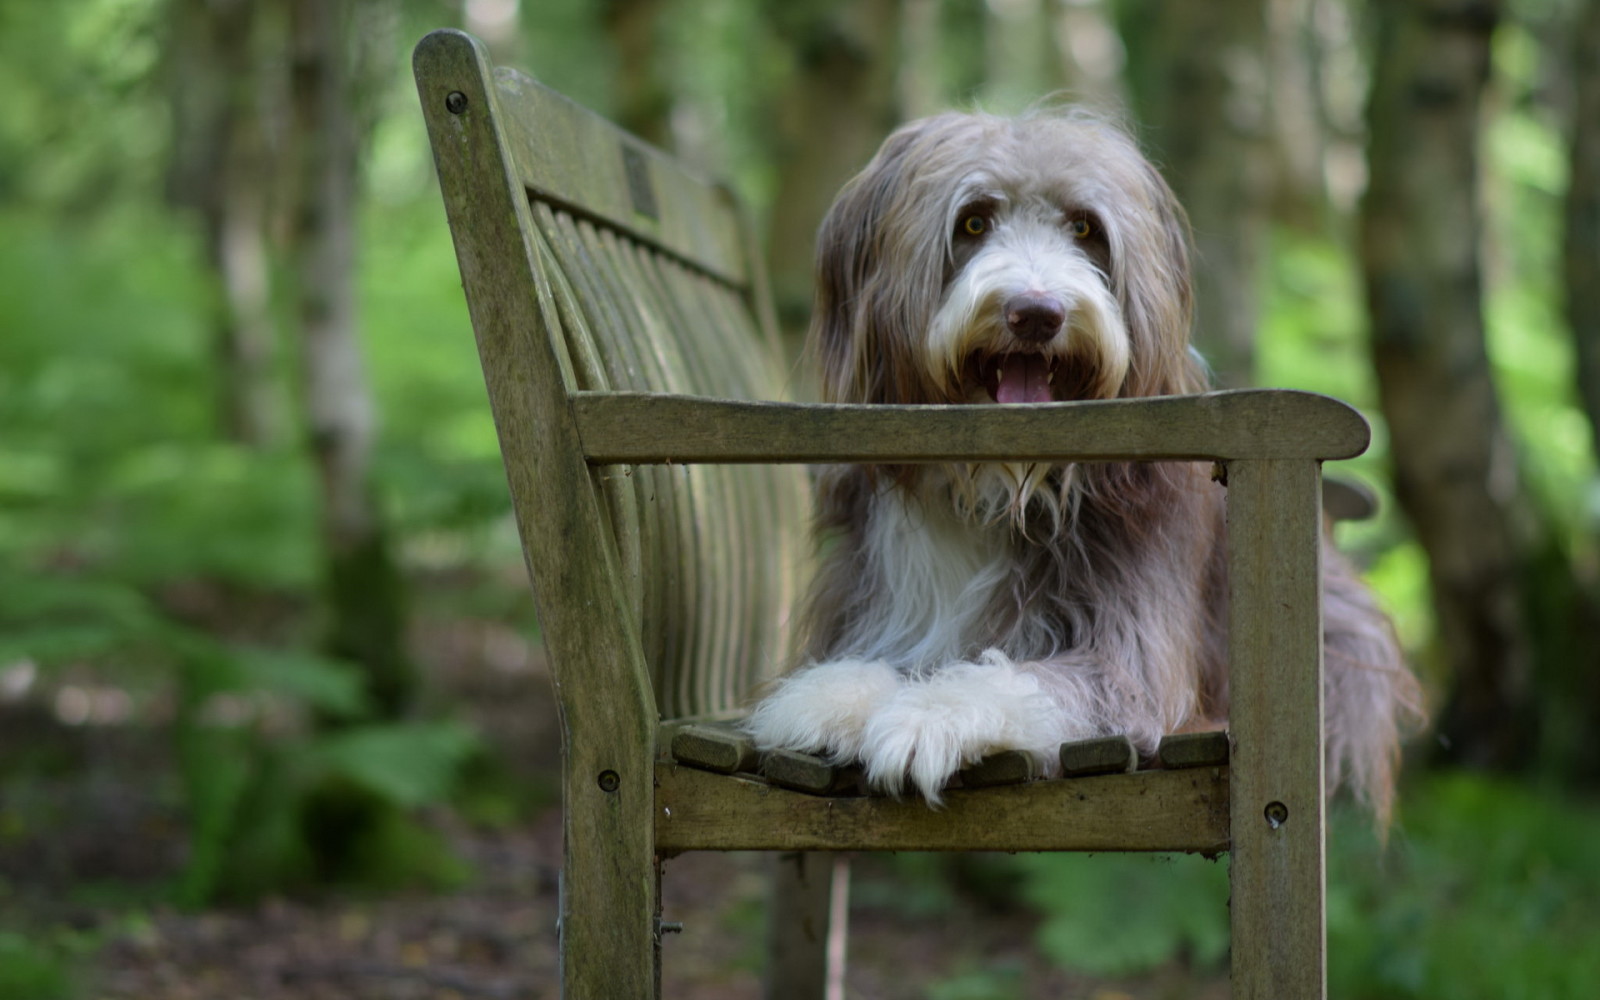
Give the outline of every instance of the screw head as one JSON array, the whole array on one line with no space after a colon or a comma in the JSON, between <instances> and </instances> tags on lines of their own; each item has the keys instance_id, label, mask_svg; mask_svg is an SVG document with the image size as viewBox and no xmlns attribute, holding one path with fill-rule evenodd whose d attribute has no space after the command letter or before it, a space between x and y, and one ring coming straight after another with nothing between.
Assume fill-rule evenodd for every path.
<instances>
[{"instance_id":1,"label":"screw head","mask_svg":"<svg viewBox=\"0 0 1600 1000\"><path fill-rule=\"evenodd\" d=\"M466 95L459 91L452 91L445 97L445 107L451 114L460 115L466 111L469 103Z\"/></svg>"},{"instance_id":2,"label":"screw head","mask_svg":"<svg viewBox=\"0 0 1600 1000\"><path fill-rule=\"evenodd\" d=\"M620 785L620 776L614 770L607 770L600 773L597 780L598 786L604 791L608 793L616 792Z\"/></svg>"}]
</instances>

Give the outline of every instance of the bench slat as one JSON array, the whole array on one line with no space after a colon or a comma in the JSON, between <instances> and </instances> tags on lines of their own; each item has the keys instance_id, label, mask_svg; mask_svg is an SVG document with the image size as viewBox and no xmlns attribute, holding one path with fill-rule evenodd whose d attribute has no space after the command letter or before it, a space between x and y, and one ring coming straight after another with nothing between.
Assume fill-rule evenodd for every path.
<instances>
[{"instance_id":1,"label":"bench slat","mask_svg":"<svg viewBox=\"0 0 1600 1000\"><path fill-rule=\"evenodd\" d=\"M561 95L514 70L500 68L495 71L507 142L521 171L521 182L540 199L568 209L578 207L588 216L668 252L734 286L749 285L749 258L740 240L742 220L726 191L684 169L681 165ZM654 208L654 214L639 209Z\"/></svg>"},{"instance_id":2,"label":"bench slat","mask_svg":"<svg viewBox=\"0 0 1600 1000\"><path fill-rule=\"evenodd\" d=\"M667 688L659 664L685 661L689 655L681 646L682 631L661 628L668 615L679 609L678 598L694 586L651 567L678 566L676 544L681 532L667 527L681 523L680 503L689 500L671 486L672 470L648 467L603 472L600 479L634 609L647 662L651 665L659 702ZM583 255L574 218L535 201L532 213L559 287L565 291L560 303L565 343L573 362L577 384L629 390L648 384L642 381L626 337L621 336L626 320L599 284L601 274L596 268L566 266Z\"/></svg>"},{"instance_id":3,"label":"bench slat","mask_svg":"<svg viewBox=\"0 0 1600 1000\"><path fill-rule=\"evenodd\" d=\"M1075 741L1063 744L1059 749L1059 757L1063 774L1070 776L1089 776L1131 772L1137 769L1139 757L1130 739L1123 735Z\"/></svg>"},{"instance_id":4,"label":"bench slat","mask_svg":"<svg viewBox=\"0 0 1600 1000\"><path fill-rule=\"evenodd\" d=\"M1158 749L1158 758L1162 766L1172 769L1226 765L1230 756L1230 744L1228 734L1222 731L1213 731L1167 735L1163 738Z\"/></svg>"},{"instance_id":5,"label":"bench slat","mask_svg":"<svg viewBox=\"0 0 1600 1000\"><path fill-rule=\"evenodd\" d=\"M623 466L597 470L612 518L661 712L667 718L727 710L783 665L787 645L786 622L807 557L803 536L808 500L804 471L795 468ZM536 200L531 204L542 243L564 285L564 332L575 384L587 391L629 391L652 388L750 398L780 398L779 373L744 294L674 258L587 219Z\"/></svg>"}]
</instances>

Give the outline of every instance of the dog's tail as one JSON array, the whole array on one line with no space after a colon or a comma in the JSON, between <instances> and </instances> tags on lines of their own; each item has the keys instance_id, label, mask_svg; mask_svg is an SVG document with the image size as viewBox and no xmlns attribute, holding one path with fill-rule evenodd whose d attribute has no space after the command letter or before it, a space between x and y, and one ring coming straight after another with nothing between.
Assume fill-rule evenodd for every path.
<instances>
[{"instance_id":1,"label":"dog's tail","mask_svg":"<svg viewBox=\"0 0 1600 1000\"><path fill-rule=\"evenodd\" d=\"M1380 829L1386 829L1391 818L1402 738L1421 726L1425 719L1421 686L1406 665L1393 626L1348 561L1329 544L1324 551L1325 722L1328 788L1332 790L1342 783L1372 809Z\"/></svg>"}]
</instances>

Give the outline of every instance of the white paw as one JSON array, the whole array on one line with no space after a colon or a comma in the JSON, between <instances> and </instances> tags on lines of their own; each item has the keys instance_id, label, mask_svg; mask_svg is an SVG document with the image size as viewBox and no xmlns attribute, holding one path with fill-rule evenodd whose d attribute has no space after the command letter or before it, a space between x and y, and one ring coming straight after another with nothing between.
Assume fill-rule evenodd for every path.
<instances>
[{"instance_id":1,"label":"white paw","mask_svg":"<svg viewBox=\"0 0 1600 1000\"><path fill-rule=\"evenodd\" d=\"M869 783L891 794L901 794L907 778L932 805L940 803L942 790L956 770L998 750L1009 749L1027 750L1047 764L1062 740L1088 734L1065 715L1033 674L1018 669L1010 660L992 649L977 662L948 665L921 682L907 684L866 722L860 754Z\"/></svg>"},{"instance_id":2,"label":"white paw","mask_svg":"<svg viewBox=\"0 0 1600 1000\"><path fill-rule=\"evenodd\" d=\"M860 755L863 731L869 717L892 698L903 682L899 673L881 661L842 660L808 666L780 680L777 687L755 707L744 726L759 750L786 749L827 755L838 761L856 760Z\"/></svg>"}]
</instances>

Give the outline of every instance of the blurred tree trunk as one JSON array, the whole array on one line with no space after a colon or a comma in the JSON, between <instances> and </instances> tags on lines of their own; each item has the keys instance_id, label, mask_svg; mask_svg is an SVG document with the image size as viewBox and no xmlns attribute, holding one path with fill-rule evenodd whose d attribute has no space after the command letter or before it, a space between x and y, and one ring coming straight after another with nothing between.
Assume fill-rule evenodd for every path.
<instances>
[{"instance_id":1,"label":"blurred tree trunk","mask_svg":"<svg viewBox=\"0 0 1600 1000\"><path fill-rule=\"evenodd\" d=\"M362 666L373 707L383 718L401 716L413 701L417 678L403 651L404 611L402 589L370 471L376 421L359 348L355 256L359 157L373 106L362 61L354 57L358 43L377 53L387 39L366 19L359 33L351 31L356 9L349 0L286 0L290 38L290 148L293 158L293 198L286 252L293 275L293 311L299 339L303 399L310 446L320 482L326 596L329 603L329 651ZM381 16L387 4L359 3L362 18Z\"/></svg>"},{"instance_id":2,"label":"blurred tree trunk","mask_svg":"<svg viewBox=\"0 0 1600 1000\"><path fill-rule=\"evenodd\" d=\"M1191 0L1160 0L1144 6L1143 21L1150 26L1146 52L1139 62L1148 75L1141 90L1154 155L1187 211L1195 234L1196 342L1223 386L1241 386L1253 383L1255 343L1259 312L1259 267L1271 195L1270 105L1265 54L1268 48L1266 0L1196 3Z\"/></svg>"},{"instance_id":3,"label":"blurred tree trunk","mask_svg":"<svg viewBox=\"0 0 1600 1000\"><path fill-rule=\"evenodd\" d=\"M1595 448L1600 451L1600 0L1585 0L1578 22L1572 70L1574 77L1574 97L1570 136L1570 174L1566 201L1564 243L1564 273L1567 315L1575 343L1579 397L1589 421Z\"/></svg>"},{"instance_id":4,"label":"blurred tree trunk","mask_svg":"<svg viewBox=\"0 0 1600 1000\"><path fill-rule=\"evenodd\" d=\"M172 0L169 7L169 42L165 48L174 137L168 180L168 200L198 216L206 261L214 280L212 334L217 367L216 408L222 431L233 440L252 445L267 444L282 427L282 415L271 368L274 340L266 224L264 142L256 101L260 80L254 48L258 7L249 0Z\"/></svg>"},{"instance_id":5,"label":"blurred tree trunk","mask_svg":"<svg viewBox=\"0 0 1600 1000\"><path fill-rule=\"evenodd\" d=\"M1054 0L987 0L988 24L984 36L987 68L983 90L983 102L989 108L1005 114L1022 110L1042 95L1061 86L1059 57L1051 24L1046 20L1045 3Z\"/></svg>"},{"instance_id":6,"label":"blurred tree trunk","mask_svg":"<svg viewBox=\"0 0 1600 1000\"><path fill-rule=\"evenodd\" d=\"M1578 395L1591 429L1593 451L1600 454L1600 126L1600 0L1584 0L1578 13L1570 68L1574 87L1570 124L1569 184L1566 196L1563 253L1566 311L1575 348ZM1558 754L1569 759L1572 773L1592 783L1600 780L1600 751L1592 737L1600 725L1600 605L1594 566L1589 567L1578 615L1563 623L1574 640L1569 643L1564 682L1551 692L1571 717L1563 729L1571 735L1568 745L1558 748Z\"/></svg>"},{"instance_id":7,"label":"blurred tree trunk","mask_svg":"<svg viewBox=\"0 0 1600 1000\"><path fill-rule=\"evenodd\" d=\"M1105 0L1054 0L1053 39L1058 65L1060 84L1073 101L1110 113L1127 112L1129 102L1122 75L1126 55L1122 41L1111 20Z\"/></svg>"},{"instance_id":8,"label":"blurred tree trunk","mask_svg":"<svg viewBox=\"0 0 1600 1000\"><path fill-rule=\"evenodd\" d=\"M946 99L943 83L942 51L943 21L940 0L901 0L900 55L896 89L900 112L908 120L924 117L944 109Z\"/></svg>"},{"instance_id":9,"label":"blurred tree trunk","mask_svg":"<svg viewBox=\"0 0 1600 1000\"><path fill-rule=\"evenodd\" d=\"M617 57L615 121L628 131L661 148L671 148L671 119L673 96L662 69L658 40L663 0L605 0L602 15L604 26Z\"/></svg>"},{"instance_id":10,"label":"blurred tree trunk","mask_svg":"<svg viewBox=\"0 0 1600 1000\"><path fill-rule=\"evenodd\" d=\"M779 165L768 236L768 258L779 322L791 346L802 338L810 312L816 228L842 184L862 168L895 122L895 49L899 34L899 0L768 0L767 15L776 35L793 53L794 71L775 103L776 132L772 160Z\"/></svg>"},{"instance_id":11,"label":"blurred tree trunk","mask_svg":"<svg viewBox=\"0 0 1600 1000\"><path fill-rule=\"evenodd\" d=\"M1353 214L1366 180L1365 145L1365 101L1368 76L1366 47L1359 22L1366 6L1345 0L1309 0L1305 26L1310 34L1308 49L1314 59L1311 70L1313 113L1318 124L1319 142L1316 181L1328 206L1342 218ZM1287 143L1288 132L1279 132L1280 147ZM1277 116L1280 124L1287 116L1280 110Z\"/></svg>"},{"instance_id":12,"label":"blurred tree trunk","mask_svg":"<svg viewBox=\"0 0 1600 1000\"><path fill-rule=\"evenodd\" d=\"M1475 766L1510 769L1525 764L1531 745L1531 645L1519 585L1529 562L1528 505L1488 364L1481 305L1479 155L1483 92L1490 73L1490 42L1501 6L1492 0L1394 0L1373 6L1379 35L1369 102L1369 186L1361 206L1361 250L1371 327L1371 348L1383 411L1388 423L1396 494L1429 557L1438 641L1451 690L1438 723L1447 759Z\"/></svg>"},{"instance_id":13,"label":"blurred tree trunk","mask_svg":"<svg viewBox=\"0 0 1600 1000\"><path fill-rule=\"evenodd\" d=\"M1322 41L1311 20L1316 13L1313 0L1266 0L1267 30L1266 69L1270 123L1267 129L1272 161L1271 184L1273 217L1313 228L1321 220L1325 201L1323 167L1326 145L1323 119L1318 99Z\"/></svg>"}]
</instances>

